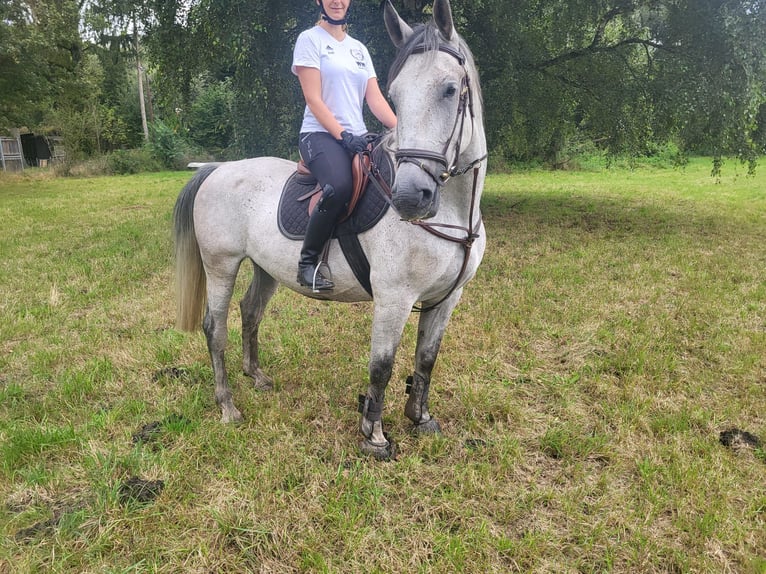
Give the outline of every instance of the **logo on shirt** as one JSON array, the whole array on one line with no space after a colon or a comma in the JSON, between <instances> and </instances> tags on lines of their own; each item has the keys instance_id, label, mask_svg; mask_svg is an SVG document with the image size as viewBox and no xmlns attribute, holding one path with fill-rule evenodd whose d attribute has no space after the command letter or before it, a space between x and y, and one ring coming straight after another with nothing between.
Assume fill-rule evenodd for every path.
<instances>
[{"instance_id":1,"label":"logo on shirt","mask_svg":"<svg viewBox=\"0 0 766 574\"><path fill-rule=\"evenodd\" d=\"M352 56L356 62L359 68L366 69L366 64L364 60L364 52L360 49L350 49L351 56Z\"/></svg>"},{"instance_id":2,"label":"logo on shirt","mask_svg":"<svg viewBox=\"0 0 766 574\"><path fill-rule=\"evenodd\" d=\"M325 49L328 55L334 55L334 49L328 44Z\"/></svg>"}]
</instances>

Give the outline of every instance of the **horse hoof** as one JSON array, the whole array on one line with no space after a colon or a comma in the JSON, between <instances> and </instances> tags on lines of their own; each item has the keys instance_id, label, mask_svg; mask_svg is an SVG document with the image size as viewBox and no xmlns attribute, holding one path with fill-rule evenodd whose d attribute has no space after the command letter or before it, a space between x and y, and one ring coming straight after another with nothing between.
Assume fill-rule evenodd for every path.
<instances>
[{"instance_id":1,"label":"horse hoof","mask_svg":"<svg viewBox=\"0 0 766 574\"><path fill-rule=\"evenodd\" d=\"M380 461L387 461L395 459L397 454L397 447L394 441L387 436L387 443L384 445L378 445L373 443L366 439L360 443L360 449L364 455L370 456Z\"/></svg>"},{"instance_id":2,"label":"horse hoof","mask_svg":"<svg viewBox=\"0 0 766 574\"><path fill-rule=\"evenodd\" d=\"M260 391L269 391L273 390L274 385L272 379L266 375L259 369L253 374L249 374L253 381L253 385L255 390Z\"/></svg>"},{"instance_id":3,"label":"horse hoof","mask_svg":"<svg viewBox=\"0 0 766 574\"><path fill-rule=\"evenodd\" d=\"M244 422L244 418L240 412L234 407L233 411L223 411L221 421L224 424L231 424L235 425L240 424Z\"/></svg>"},{"instance_id":4,"label":"horse hoof","mask_svg":"<svg viewBox=\"0 0 766 574\"><path fill-rule=\"evenodd\" d=\"M269 380L264 380L254 379L253 385L255 390L265 392L272 391L274 387L273 383Z\"/></svg>"},{"instance_id":5,"label":"horse hoof","mask_svg":"<svg viewBox=\"0 0 766 574\"><path fill-rule=\"evenodd\" d=\"M416 436L424 436L441 435L441 429L439 424L437 420L432 418L427 421L423 423L414 425L412 431Z\"/></svg>"}]
</instances>

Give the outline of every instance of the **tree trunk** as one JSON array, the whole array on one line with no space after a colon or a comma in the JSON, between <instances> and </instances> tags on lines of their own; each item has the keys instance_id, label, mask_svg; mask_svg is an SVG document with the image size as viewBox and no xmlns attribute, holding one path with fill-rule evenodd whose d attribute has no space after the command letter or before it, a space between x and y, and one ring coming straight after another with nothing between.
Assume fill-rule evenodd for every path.
<instances>
[{"instance_id":1,"label":"tree trunk","mask_svg":"<svg viewBox=\"0 0 766 574\"><path fill-rule=\"evenodd\" d=\"M141 65L139 39L137 22L134 18L134 26L137 72L140 106L142 125L145 141L149 142L149 134L146 113L146 109L143 84L143 70Z\"/></svg>"}]
</instances>

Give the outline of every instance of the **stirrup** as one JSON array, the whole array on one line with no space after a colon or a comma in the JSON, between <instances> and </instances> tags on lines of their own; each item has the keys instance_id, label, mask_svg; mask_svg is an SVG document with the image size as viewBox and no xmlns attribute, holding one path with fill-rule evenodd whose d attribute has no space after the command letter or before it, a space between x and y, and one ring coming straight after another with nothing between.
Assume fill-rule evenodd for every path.
<instances>
[{"instance_id":1,"label":"stirrup","mask_svg":"<svg viewBox=\"0 0 766 574\"><path fill-rule=\"evenodd\" d=\"M330 291L334 289L334 284L332 281L331 276L328 278L318 272L322 264L307 265L302 268L299 263L297 278L298 285L311 288L312 292L315 293ZM309 279L308 272L313 266L313 273ZM317 277L318 279L324 282L324 286L318 285Z\"/></svg>"},{"instance_id":2,"label":"stirrup","mask_svg":"<svg viewBox=\"0 0 766 574\"><path fill-rule=\"evenodd\" d=\"M328 265L324 262L320 262L315 266L314 270L311 287L313 293L319 293L334 290L334 283L332 280L332 275ZM329 286L324 289L318 289L316 285L317 275L324 279ZM324 274L320 275L320 269L323 265L327 267L327 271L329 275L329 277L324 276Z\"/></svg>"}]
</instances>

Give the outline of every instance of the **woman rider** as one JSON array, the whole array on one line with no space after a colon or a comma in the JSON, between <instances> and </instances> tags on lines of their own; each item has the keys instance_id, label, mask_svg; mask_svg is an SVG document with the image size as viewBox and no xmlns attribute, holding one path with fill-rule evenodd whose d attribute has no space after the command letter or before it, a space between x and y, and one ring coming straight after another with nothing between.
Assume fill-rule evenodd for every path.
<instances>
[{"instance_id":1,"label":"woman rider","mask_svg":"<svg viewBox=\"0 0 766 574\"><path fill-rule=\"evenodd\" d=\"M299 150L302 158L323 189L323 197L311 213L299 260L297 282L303 286L312 287L314 291L328 291L334 288L332 281L322 275L318 268L319 257L338 219L347 207L352 195L351 157L366 147L364 136L367 132L363 117L364 100L375 117L387 128L394 128L398 120L379 87L376 75L368 50L362 43L348 35L346 24L350 0L316 0L321 10L321 18L317 24L299 35L294 50L292 70L298 77L306 104L299 142Z\"/></svg>"}]
</instances>

